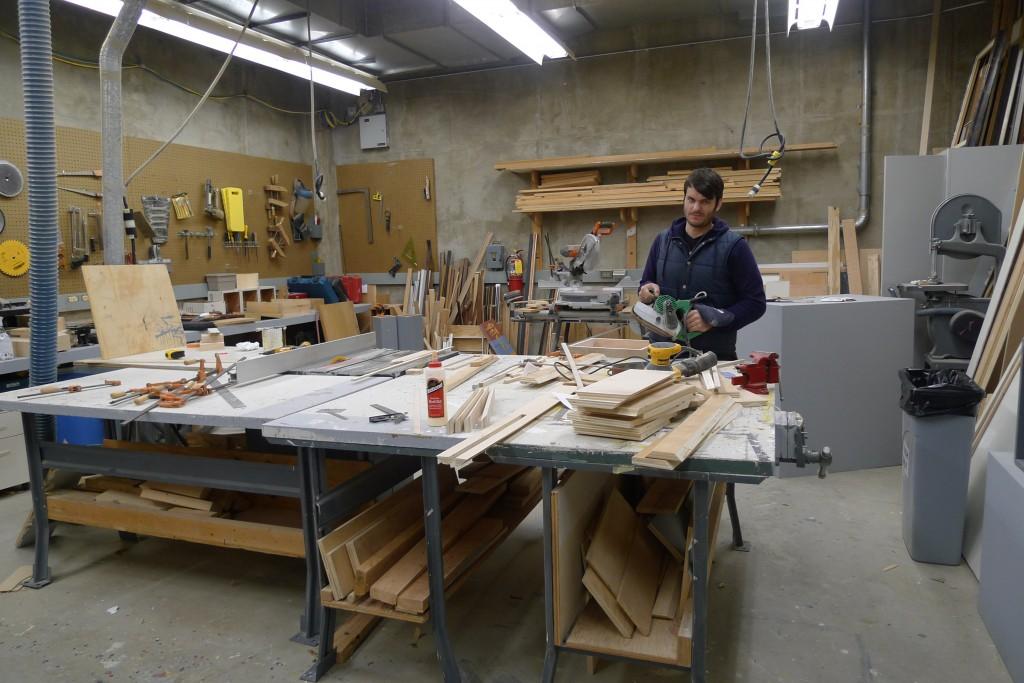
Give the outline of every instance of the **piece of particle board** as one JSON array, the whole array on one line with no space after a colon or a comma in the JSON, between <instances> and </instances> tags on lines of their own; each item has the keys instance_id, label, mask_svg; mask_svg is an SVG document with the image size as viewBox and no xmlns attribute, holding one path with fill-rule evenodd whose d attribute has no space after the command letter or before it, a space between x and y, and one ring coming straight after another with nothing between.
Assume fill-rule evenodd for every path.
<instances>
[{"instance_id":1,"label":"piece of particle board","mask_svg":"<svg viewBox=\"0 0 1024 683\"><path fill-rule=\"evenodd\" d=\"M680 564L671 560L666 562L652 612L654 617L674 620L677 613L679 598L682 582L682 569Z\"/></svg>"},{"instance_id":2,"label":"piece of particle board","mask_svg":"<svg viewBox=\"0 0 1024 683\"><path fill-rule=\"evenodd\" d=\"M594 537L586 553L586 562L613 591L617 591L626 567L627 556L638 519L629 504L617 489L612 489L606 501L595 531Z\"/></svg>"},{"instance_id":3,"label":"piece of particle board","mask_svg":"<svg viewBox=\"0 0 1024 683\"><path fill-rule=\"evenodd\" d=\"M642 519L634 515L634 531L627 555L625 568L616 595L616 600L641 634L650 635L654 605L658 590L662 564L663 554L657 541L650 532Z\"/></svg>"},{"instance_id":4,"label":"piece of particle board","mask_svg":"<svg viewBox=\"0 0 1024 683\"><path fill-rule=\"evenodd\" d=\"M600 577L593 569L588 567L583 575L582 580L584 586L622 636L628 638L632 636L636 627L619 604L614 594Z\"/></svg>"}]
</instances>

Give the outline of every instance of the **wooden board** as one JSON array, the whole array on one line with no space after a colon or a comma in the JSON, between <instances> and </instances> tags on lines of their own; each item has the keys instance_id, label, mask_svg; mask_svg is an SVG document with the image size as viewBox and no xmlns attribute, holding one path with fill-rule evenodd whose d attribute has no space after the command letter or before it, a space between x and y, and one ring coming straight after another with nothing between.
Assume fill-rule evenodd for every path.
<instances>
[{"instance_id":1,"label":"wooden board","mask_svg":"<svg viewBox=\"0 0 1024 683\"><path fill-rule=\"evenodd\" d=\"M600 577L602 581L616 593L623 579L629 552L638 521L637 516L629 504L617 489L612 489L607 499L595 530L593 539L586 553L586 562Z\"/></svg>"},{"instance_id":2,"label":"wooden board","mask_svg":"<svg viewBox=\"0 0 1024 683\"><path fill-rule=\"evenodd\" d=\"M682 583L682 567L674 561L667 561L665 566L660 583L653 610L654 618L674 619L676 615Z\"/></svg>"},{"instance_id":3,"label":"wooden board","mask_svg":"<svg viewBox=\"0 0 1024 683\"><path fill-rule=\"evenodd\" d=\"M592 603L583 610L566 639L564 644L583 651L667 664L687 666L690 662L690 649L679 647L676 623L665 619L653 619L651 633L648 637L636 633L630 638L623 638L608 620L598 606Z\"/></svg>"},{"instance_id":4,"label":"wooden board","mask_svg":"<svg viewBox=\"0 0 1024 683\"><path fill-rule=\"evenodd\" d=\"M587 155L511 161L500 161L495 164L495 170L506 170L518 173L528 173L532 171L549 171L620 166L639 164L681 162L739 158L738 149L720 149L708 147L697 149L642 153L595 156ZM830 142L818 143L789 143L786 147L786 152L817 151L837 149L837 144ZM753 154L758 152L758 148L749 148L748 153Z\"/></svg>"},{"instance_id":5,"label":"wooden board","mask_svg":"<svg viewBox=\"0 0 1024 683\"><path fill-rule=\"evenodd\" d=\"M637 507L637 512L641 514L653 515L664 514L677 514L693 485L692 480L680 480L664 478L657 478L651 483Z\"/></svg>"},{"instance_id":6,"label":"wooden board","mask_svg":"<svg viewBox=\"0 0 1024 683\"><path fill-rule=\"evenodd\" d=\"M584 568L580 553L586 533L615 480L613 476L604 472L572 471L552 490L552 543L554 586L554 613L556 642L563 644L586 601L586 592L582 585Z\"/></svg>"},{"instance_id":7,"label":"wooden board","mask_svg":"<svg viewBox=\"0 0 1024 683\"><path fill-rule=\"evenodd\" d=\"M829 207L828 210L827 257L828 270L827 281L828 294L835 295L841 292L841 280L840 273L841 269L840 234L841 229L839 211L837 207Z\"/></svg>"},{"instance_id":8,"label":"wooden board","mask_svg":"<svg viewBox=\"0 0 1024 683\"><path fill-rule=\"evenodd\" d=\"M502 521L494 518L486 517L481 519L470 529L443 555L444 573L444 584L446 588L451 584L482 555L494 545L505 527ZM398 610L415 613L422 613L427 609L429 601L429 578L425 572L400 594L396 606Z\"/></svg>"},{"instance_id":9,"label":"wooden board","mask_svg":"<svg viewBox=\"0 0 1024 683\"><path fill-rule=\"evenodd\" d=\"M342 250L345 272L355 273L385 272L392 266L393 258L400 255L408 241L412 238L420 269L426 266L427 240L431 242L435 263L439 252L435 208L436 190L433 159L408 159L389 162L341 165L336 168L339 189L363 187L368 188L371 194L381 192L382 202L371 201L371 217L365 216L365 200L362 194L338 195ZM387 233L382 215L382 209L391 211L391 230ZM367 242L367 218L373 222L373 244ZM431 199L425 199L423 191L426 177L430 179ZM403 259L402 268L414 267ZM325 230L336 228L324 225Z\"/></svg>"},{"instance_id":10,"label":"wooden board","mask_svg":"<svg viewBox=\"0 0 1024 683\"><path fill-rule=\"evenodd\" d=\"M617 601L641 634L650 635L652 624L652 614L659 587L663 554L657 541L648 530L644 521L638 516L634 515L634 532L626 559L626 565L616 596Z\"/></svg>"},{"instance_id":11,"label":"wooden board","mask_svg":"<svg viewBox=\"0 0 1024 683\"><path fill-rule=\"evenodd\" d=\"M861 266L856 225L853 219L842 220L842 230L843 242L845 251L849 293L854 294L864 294L864 288L861 273Z\"/></svg>"},{"instance_id":12,"label":"wooden board","mask_svg":"<svg viewBox=\"0 0 1024 683\"><path fill-rule=\"evenodd\" d=\"M638 459L655 458L669 461L681 462L691 455L706 437L713 432L718 423L731 409L736 404L732 398L723 394L715 394L706 402L689 415L674 429L665 436L633 457L635 463Z\"/></svg>"},{"instance_id":13,"label":"wooden board","mask_svg":"<svg viewBox=\"0 0 1024 683\"><path fill-rule=\"evenodd\" d=\"M107 359L185 346L185 336L167 269L161 265L130 265L126 266L85 266L81 268L100 345L101 357Z\"/></svg>"},{"instance_id":14,"label":"wooden board","mask_svg":"<svg viewBox=\"0 0 1024 683\"><path fill-rule=\"evenodd\" d=\"M636 627L619 604L614 593L593 569L588 567L581 578L584 586L622 636L628 638L632 636Z\"/></svg>"},{"instance_id":15,"label":"wooden board","mask_svg":"<svg viewBox=\"0 0 1024 683\"><path fill-rule=\"evenodd\" d=\"M321 303L317 305L321 325L324 335L324 341L332 341L343 338L354 336L360 333L358 323L354 309L354 305L349 301L330 304Z\"/></svg>"}]
</instances>

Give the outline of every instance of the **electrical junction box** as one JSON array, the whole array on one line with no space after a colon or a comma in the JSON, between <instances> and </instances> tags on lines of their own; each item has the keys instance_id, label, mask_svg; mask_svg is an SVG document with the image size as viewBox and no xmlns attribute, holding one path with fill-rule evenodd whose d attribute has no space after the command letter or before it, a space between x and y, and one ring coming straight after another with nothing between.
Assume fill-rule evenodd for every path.
<instances>
[{"instance_id":1,"label":"electrical junction box","mask_svg":"<svg viewBox=\"0 0 1024 683\"><path fill-rule=\"evenodd\" d=\"M359 120L360 140L361 148L365 150L370 149L387 148L389 145L388 140L387 121L385 113L362 116Z\"/></svg>"},{"instance_id":2,"label":"electrical junction box","mask_svg":"<svg viewBox=\"0 0 1024 683\"><path fill-rule=\"evenodd\" d=\"M504 246L496 243L488 246L486 251L485 262L486 269L498 271L504 269L506 254L506 250Z\"/></svg>"}]
</instances>

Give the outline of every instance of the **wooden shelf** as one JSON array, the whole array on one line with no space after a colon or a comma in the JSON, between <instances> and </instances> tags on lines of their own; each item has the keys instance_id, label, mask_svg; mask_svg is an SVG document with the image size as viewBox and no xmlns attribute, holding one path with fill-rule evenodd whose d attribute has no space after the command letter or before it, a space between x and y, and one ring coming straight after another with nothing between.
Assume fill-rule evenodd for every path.
<instances>
[{"instance_id":1,"label":"wooden shelf","mask_svg":"<svg viewBox=\"0 0 1024 683\"><path fill-rule=\"evenodd\" d=\"M50 520L111 529L143 535L246 550L268 554L300 558L305 556L301 529L271 524L216 517L203 517L188 513L169 510L151 510L115 503L97 502L93 493L74 490L59 490L47 495L48 516Z\"/></svg>"},{"instance_id":2,"label":"wooden shelf","mask_svg":"<svg viewBox=\"0 0 1024 683\"><path fill-rule=\"evenodd\" d=\"M657 618L653 620L650 634L645 636L636 631L631 638L624 638L615 628L596 603L592 599L580 614L563 645L599 656L610 655L676 666L689 666L691 662L690 640L678 636L679 622Z\"/></svg>"},{"instance_id":3,"label":"wooden shelf","mask_svg":"<svg viewBox=\"0 0 1024 683\"><path fill-rule=\"evenodd\" d=\"M516 173L525 173L621 166L698 161L705 161L738 159L740 155L737 149L724 149L708 147L699 149L598 156L585 155L526 160L502 161L495 164L495 169L499 171L507 170ZM786 153L812 151L821 151L837 149L838 145L833 142L819 142L815 143L787 144ZM757 148L749 148L744 151L749 154L757 153Z\"/></svg>"},{"instance_id":4,"label":"wooden shelf","mask_svg":"<svg viewBox=\"0 0 1024 683\"><path fill-rule=\"evenodd\" d=\"M418 624L426 623L429 619L429 610L420 614L414 614L400 611L391 606L368 597L351 602L344 600L335 600L331 591L330 587L323 587L321 591L321 601L324 606L339 610L370 615ZM445 592L450 595L456 586L454 585Z\"/></svg>"}]
</instances>

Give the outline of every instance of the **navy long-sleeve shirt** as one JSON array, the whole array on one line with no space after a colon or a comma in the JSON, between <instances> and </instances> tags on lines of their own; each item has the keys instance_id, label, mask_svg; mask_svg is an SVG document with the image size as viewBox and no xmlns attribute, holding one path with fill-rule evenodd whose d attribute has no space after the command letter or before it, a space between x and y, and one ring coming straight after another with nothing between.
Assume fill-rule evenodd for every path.
<instances>
[{"instance_id":1,"label":"navy long-sleeve shirt","mask_svg":"<svg viewBox=\"0 0 1024 683\"><path fill-rule=\"evenodd\" d=\"M720 328L724 330L737 330L759 319L766 312L766 299L762 277L751 249L746 240L742 239L737 241L731 250L727 262L732 283L736 290L738 299L734 305L724 308L735 316L734 321L728 326ZM656 239L652 244L641 278L641 285L651 282L662 285L656 281L656 266L660 258L660 240ZM700 242L685 233L685 218L677 218L670 227L671 235L692 242L691 247ZM715 218L712 230L703 237L706 237L714 232L729 230L729 226L719 218Z\"/></svg>"}]
</instances>

